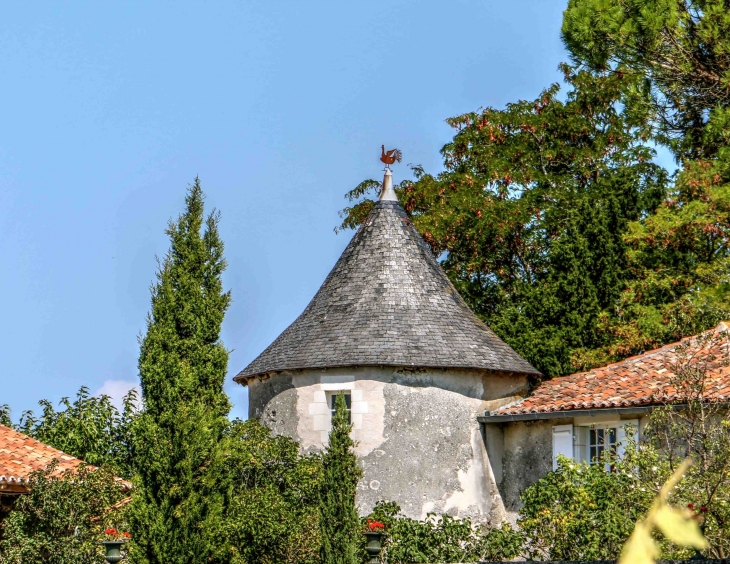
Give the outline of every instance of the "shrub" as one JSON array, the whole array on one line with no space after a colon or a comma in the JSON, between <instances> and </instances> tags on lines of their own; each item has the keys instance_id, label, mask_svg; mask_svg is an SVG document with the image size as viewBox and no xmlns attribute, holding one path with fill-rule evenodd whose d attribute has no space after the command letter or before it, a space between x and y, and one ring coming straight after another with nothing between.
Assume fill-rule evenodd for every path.
<instances>
[{"instance_id":1,"label":"shrub","mask_svg":"<svg viewBox=\"0 0 730 564\"><path fill-rule=\"evenodd\" d=\"M299 456L299 444L286 436L272 436L271 431L255 420L232 422L216 452L204 487L214 509L202 528L210 543L218 546L212 562L231 564L319 564L321 540L318 513L318 497L322 472L320 455Z\"/></svg>"},{"instance_id":2,"label":"shrub","mask_svg":"<svg viewBox=\"0 0 730 564\"><path fill-rule=\"evenodd\" d=\"M30 493L20 496L14 508L3 522L0 546L0 561L9 564L40 563L67 564L102 561L103 550L99 542L104 539L104 529L111 525L120 530L127 530L124 525L126 506L116 506L126 495L110 469L104 466L98 469L83 465L73 472L69 471L57 475L56 465L52 464L47 468L31 473L28 482Z\"/></svg>"},{"instance_id":3,"label":"shrub","mask_svg":"<svg viewBox=\"0 0 730 564\"><path fill-rule=\"evenodd\" d=\"M416 520L402 515L400 507L394 502L380 501L368 518L383 522L386 532L384 551L390 564L460 562L467 562L481 560L508 560L518 555L522 545L522 535L506 523L499 528L491 530L476 526L467 519L457 519L449 515L429 514L425 520Z\"/></svg>"},{"instance_id":4,"label":"shrub","mask_svg":"<svg viewBox=\"0 0 730 564\"><path fill-rule=\"evenodd\" d=\"M617 558L637 519L648 509L654 492L642 492L640 482L632 473L623 471L614 465L614 471L606 471L603 464L576 463L569 459L560 456L558 469L548 474L522 492L521 497L524 505L520 511L518 523L526 538L525 555L528 559L575 560L608 560Z\"/></svg>"}]
</instances>

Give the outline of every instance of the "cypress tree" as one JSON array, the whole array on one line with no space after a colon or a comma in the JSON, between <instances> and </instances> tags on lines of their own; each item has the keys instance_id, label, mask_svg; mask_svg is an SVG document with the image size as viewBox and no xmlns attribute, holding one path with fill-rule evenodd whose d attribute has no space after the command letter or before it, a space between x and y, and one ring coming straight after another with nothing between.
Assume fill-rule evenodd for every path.
<instances>
[{"instance_id":1,"label":"cypress tree","mask_svg":"<svg viewBox=\"0 0 730 564\"><path fill-rule=\"evenodd\" d=\"M134 540L132 551L135 561L154 563L190 563L207 562L213 550L202 531L203 525L211 513L212 498L203 490L208 469L216 447L225 430L230 406L222 387L227 368L228 353L219 337L224 315L230 303L230 293L223 291L221 275L227 265L223 257L223 245L218 232L219 214L214 212L204 218L204 195L197 177L187 193L185 211L176 222L171 221L166 231L171 241L170 250L159 264L156 282L151 289L152 305L147 322L147 334L142 338L139 365L144 411L134 426L135 462L138 479L130 518Z\"/></svg>"},{"instance_id":2,"label":"cypress tree","mask_svg":"<svg viewBox=\"0 0 730 564\"><path fill-rule=\"evenodd\" d=\"M328 446L323 456L323 481L320 496L320 525L322 532L321 563L326 564L355 564L359 563L358 552L358 534L359 520L355 504L357 484L362 475L362 471L358 464L353 448L355 444L350 436L351 426L344 396L340 393L335 400L335 406Z\"/></svg>"}]
</instances>

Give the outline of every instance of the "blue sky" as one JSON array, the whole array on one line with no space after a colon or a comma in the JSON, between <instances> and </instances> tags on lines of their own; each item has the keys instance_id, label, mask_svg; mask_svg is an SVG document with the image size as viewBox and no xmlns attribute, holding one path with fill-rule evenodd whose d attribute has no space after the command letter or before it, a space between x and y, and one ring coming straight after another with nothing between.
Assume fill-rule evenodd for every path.
<instances>
[{"instance_id":1,"label":"blue sky","mask_svg":"<svg viewBox=\"0 0 730 564\"><path fill-rule=\"evenodd\" d=\"M394 171L396 182L408 173L405 163L419 163L432 173L441 170L439 150L452 136L443 119L468 111L537 96L541 89L560 79L556 65L567 58L558 36L563 2L462 0L369 0L365 2L241 0L234 2L136 2L6 3L0 24L1 125L0 130L0 244L2 324L0 328L1 403L11 404L15 418L41 400L73 396L82 384L117 395L137 382L138 335L144 328L156 258L167 250L166 222L181 213L186 186L199 174L210 206L219 209L229 268L224 278L234 300L224 324L223 340L232 351L226 388L234 405L233 415L246 415L247 391L230 380L298 316L318 288L353 234L334 234L345 192L366 178L380 177L379 145L402 148L405 162Z\"/></svg>"}]
</instances>

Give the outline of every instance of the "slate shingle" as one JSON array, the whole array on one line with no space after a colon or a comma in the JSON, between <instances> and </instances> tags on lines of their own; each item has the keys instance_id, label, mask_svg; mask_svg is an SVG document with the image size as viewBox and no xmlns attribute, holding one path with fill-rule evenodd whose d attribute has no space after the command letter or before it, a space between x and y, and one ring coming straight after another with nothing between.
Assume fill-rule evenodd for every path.
<instances>
[{"instance_id":1,"label":"slate shingle","mask_svg":"<svg viewBox=\"0 0 730 564\"><path fill-rule=\"evenodd\" d=\"M455 368L474 368L530 374L540 374L478 319L461 298L398 202L378 201L317 293L302 314L260 355L234 378L243 384L249 377L274 371L347 366L375 366L380 365Z\"/></svg>"}]
</instances>

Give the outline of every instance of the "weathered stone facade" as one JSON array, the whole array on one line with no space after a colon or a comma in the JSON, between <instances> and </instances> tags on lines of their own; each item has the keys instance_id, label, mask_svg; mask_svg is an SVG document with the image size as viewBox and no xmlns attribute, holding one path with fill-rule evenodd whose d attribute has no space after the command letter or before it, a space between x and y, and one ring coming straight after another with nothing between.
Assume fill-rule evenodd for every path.
<instances>
[{"instance_id":1,"label":"weathered stone facade","mask_svg":"<svg viewBox=\"0 0 730 564\"><path fill-rule=\"evenodd\" d=\"M521 506L519 494L524 489L552 470L552 426L563 421L541 421L523 421L484 426L485 441L495 477L496 485L509 520L514 521Z\"/></svg>"},{"instance_id":2,"label":"weathered stone facade","mask_svg":"<svg viewBox=\"0 0 730 564\"><path fill-rule=\"evenodd\" d=\"M356 450L365 473L359 487L357 504L364 515L380 500L396 500L407 516L423 519L428 512L448 513L482 522L503 520L504 511L476 417L494 400L511 397L525 392L527 377L476 370L419 369L392 367L363 367L285 372L271 377L249 380L250 415L258 418L277 433L292 437L300 443L303 451L320 450L326 443L331 420L329 395L343 390L351 394L353 437L358 443Z\"/></svg>"},{"instance_id":3,"label":"weathered stone facade","mask_svg":"<svg viewBox=\"0 0 730 564\"><path fill-rule=\"evenodd\" d=\"M396 199L389 169L385 175L382 195L304 312L268 347L234 379L249 387L249 416L258 418L275 432L296 439L304 452L321 449L328 439L333 394L345 390L350 395L353 438L358 442L357 453L365 473L358 492L358 508L366 514L378 500L396 501L408 516L421 519L429 512L448 513L482 522L503 520L504 510L476 416L527 392L529 380L539 373L495 334L466 305Z\"/></svg>"}]
</instances>

